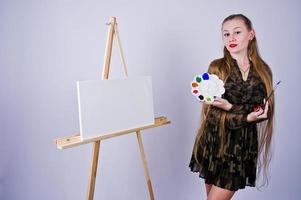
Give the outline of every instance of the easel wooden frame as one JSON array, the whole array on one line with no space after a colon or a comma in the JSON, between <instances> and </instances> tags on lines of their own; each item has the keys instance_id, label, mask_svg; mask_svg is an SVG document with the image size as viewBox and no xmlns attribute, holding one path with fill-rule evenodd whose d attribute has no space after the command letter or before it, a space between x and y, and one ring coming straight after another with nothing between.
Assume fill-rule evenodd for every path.
<instances>
[{"instance_id":1,"label":"easel wooden frame","mask_svg":"<svg viewBox=\"0 0 301 200\"><path fill-rule=\"evenodd\" d=\"M141 131L145 129L152 128L168 124L171 122L165 117L159 117L155 119L155 123L151 125L141 127L133 129L125 130L111 134L87 139L82 139L79 134L72 136L61 138L56 139L55 142L58 149L62 149L69 148L89 143L93 143L92 159L91 162L90 175L88 187L88 191L87 200L94 200L94 194L96 179L99 156L100 144L102 140L120 136L126 134L135 132L136 133L140 151L140 155L142 160L144 171L150 198L152 200L154 200L154 194L147 162L145 154L144 147L142 142ZM127 69L124 58L120 40L115 17L111 17L110 25L106 47L105 57L104 62L102 76L102 80L108 79L109 75L110 64L112 52L112 48L114 36L115 36L117 40L121 58L123 64L125 76L127 76Z\"/></svg>"}]
</instances>

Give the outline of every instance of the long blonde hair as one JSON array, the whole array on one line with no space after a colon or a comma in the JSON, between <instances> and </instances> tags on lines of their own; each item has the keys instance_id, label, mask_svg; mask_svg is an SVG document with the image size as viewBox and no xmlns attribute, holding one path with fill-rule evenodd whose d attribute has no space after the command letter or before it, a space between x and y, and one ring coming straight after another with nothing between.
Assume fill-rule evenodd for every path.
<instances>
[{"instance_id":1,"label":"long blonde hair","mask_svg":"<svg viewBox=\"0 0 301 200\"><path fill-rule=\"evenodd\" d=\"M274 99L274 95L272 95L268 102L269 106L268 119L262 123L258 123L258 139L259 143L258 148L258 157L257 164L258 166L257 175L258 178L263 171L263 184L260 186L268 185L268 167L270 163L272 156L271 150L271 146L273 131L274 111L275 103ZM248 49L248 54L249 58L253 64L254 68L259 75L265 86L267 94L271 93L273 89L272 73L269 66L264 61L261 57L258 49L256 37L255 37L249 42ZM214 60L210 65L208 71L210 74L215 74L224 81L226 81L233 65L233 60L228 50L224 46L224 57L219 59ZM211 107L203 103L201 119L201 124L197 134L194 146L193 153L196 160L198 162L198 148L200 144L204 147L203 141L206 118L209 112ZM222 112L219 124L219 134L221 141L221 145L219 151L219 156L223 157L224 152L225 148L224 142L225 132L225 124L226 112ZM222 25L226 22L234 19L238 19L243 21L249 31L253 30L251 21L248 18L241 14L234 14L236 15L231 15L224 19ZM203 152L205 154L205 148Z\"/></svg>"}]
</instances>

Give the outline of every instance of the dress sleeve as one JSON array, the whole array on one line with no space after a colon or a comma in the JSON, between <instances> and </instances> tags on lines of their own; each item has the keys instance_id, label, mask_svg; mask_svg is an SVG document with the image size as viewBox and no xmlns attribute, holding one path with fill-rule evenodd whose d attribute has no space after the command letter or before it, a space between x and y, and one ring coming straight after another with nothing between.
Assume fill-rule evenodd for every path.
<instances>
[{"instance_id":1,"label":"dress sleeve","mask_svg":"<svg viewBox=\"0 0 301 200\"><path fill-rule=\"evenodd\" d=\"M232 104L232 106L230 110L228 112L236 114L246 114L250 113L250 110L251 112L254 106L254 104Z\"/></svg>"},{"instance_id":2,"label":"dress sleeve","mask_svg":"<svg viewBox=\"0 0 301 200\"><path fill-rule=\"evenodd\" d=\"M247 122L247 115L249 114L239 114L228 112L216 107L211 106L211 110L209 115L208 116L207 121L208 119L209 123L219 126L219 123L223 114L225 115L225 127L229 129L238 129L243 127L244 126L249 124L249 122Z\"/></svg>"},{"instance_id":3,"label":"dress sleeve","mask_svg":"<svg viewBox=\"0 0 301 200\"><path fill-rule=\"evenodd\" d=\"M248 103L239 104L237 103L232 103L232 107L231 108L228 112L236 114L248 114L254 111L253 108L264 103L264 98L266 98L266 92L263 84L257 84L256 86L252 86L257 88L252 90L254 91L253 92L249 94L246 95L248 95L250 99Z\"/></svg>"},{"instance_id":4,"label":"dress sleeve","mask_svg":"<svg viewBox=\"0 0 301 200\"><path fill-rule=\"evenodd\" d=\"M238 129L243 127L244 126L249 124L249 122L247 122L247 115L249 114L240 114L232 113L224 111L222 112L226 112L225 122L225 126L230 129Z\"/></svg>"},{"instance_id":5,"label":"dress sleeve","mask_svg":"<svg viewBox=\"0 0 301 200\"><path fill-rule=\"evenodd\" d=\"M252 100L250 103L238 104L232 104L232 108L228 111L224 111L222 112L226 112L225 122L225 126L226 126L230 129L237 129L249 124L251 122L247 122L247 117L249 113L253 112L254 107L258 105L263 104L265 96L266 96L266 92L264 87L263 84L259 84L252 94ZM266 119L263 119L256 122L256 123L264 121Z\"/></svg>"}]
</instances>

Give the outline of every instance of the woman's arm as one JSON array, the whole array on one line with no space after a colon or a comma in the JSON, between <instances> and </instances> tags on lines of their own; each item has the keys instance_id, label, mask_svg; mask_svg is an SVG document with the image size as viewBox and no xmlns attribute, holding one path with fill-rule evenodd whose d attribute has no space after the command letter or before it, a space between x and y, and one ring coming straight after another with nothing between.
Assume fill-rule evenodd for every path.
<instances>
[{"instance_id":1,"label":"woman's arm","mask_svg":"<svg viewBox=\"0 0 301 200\"><path fill-rule=\"evenodd\" d=\"M219 98L219 102L223 102L216 106L216 105L212 107L212 109L209 120L211 119L211 121L215 121L215 123L217 126L221 118L221 116L225 115L225 126L230 129L238 129L250 123L255 123L263 121L267 119L268 115L268 102L265 106L265 109L260 108L259 110L247 113L241 113L241 114L230 112L229 111L232 107L229 109L228 107L228 111L226 110L227 100L220 100ZM221 108L222 106L220 105L224 105L226 107Z\"/></svg>"},{"instance_id":2,"label":"woman's arm","mask_svg":"<svg viewBox=\"0 0 301 200\"><path fill-rule=\"evenodd\" d=\"M212 106L210 112L210 113L207 119L209 122L217 126L221 125L219 124L222 117L225 117L225 127L229 129L238 129L248 124L247 118L248 114L236 114L228 112L220 108Z\"/></svg>"}]
</instances>

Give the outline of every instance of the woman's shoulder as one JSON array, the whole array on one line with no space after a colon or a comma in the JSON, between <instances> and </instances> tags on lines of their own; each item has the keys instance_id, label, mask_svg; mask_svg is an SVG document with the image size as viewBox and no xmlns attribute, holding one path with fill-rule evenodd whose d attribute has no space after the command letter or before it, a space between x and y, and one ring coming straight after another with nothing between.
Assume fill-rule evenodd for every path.
<instances>
[{"instance_id":1,"label":"woman's shoulder","mask_svg":"<svg viewBox=\"0 0 301 200\"><path fill-rule=\"evenodd\" d=\"M263 69L268 75L268 76L273 77L273 74L271 69L269 65L262 59L260 59L261 65L261 66Z\"/></svg>"},{"instance_id":2,"label":"woman's shoulder","mask_svg":"<svg viewBox=\"0 0 301 200\"><path fill-rule=\"evenodd\" d=\"M269 74L271 77L272 75L272 71L269 65L263 60L262 61L262 65Z\"/></svg>"},{"instance_id":3,"label":"woman's shoulder","mask_svg":"<svg viewBox=\"0 0 301 200\"><path fill-rule=\"evenodd\" d=\"M224 58L217 58L210 62L209 66L208 71L210 74L215 74L219 75L221 66L223 66L225 61L224 62Z\"/></svg>"},{"instance_id":4,"label":"woman's shoulder","mask_svg":"<svg viewBox=\"0 0 301 200\"><path fill-rule=\"evenodd\" d=\"M224 58L218 58L213 60L212 60L209 65L209 69L211 67L217 67L221 65L224 61Z\"/></svg>"}]
</instances>

